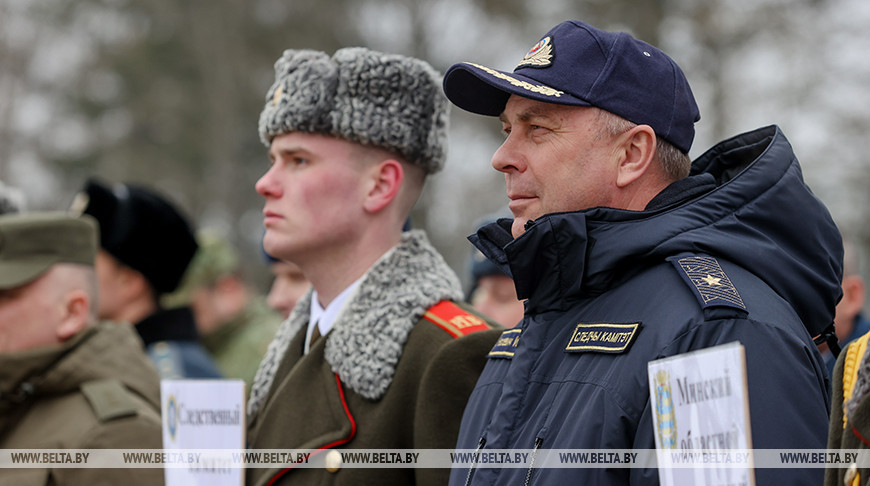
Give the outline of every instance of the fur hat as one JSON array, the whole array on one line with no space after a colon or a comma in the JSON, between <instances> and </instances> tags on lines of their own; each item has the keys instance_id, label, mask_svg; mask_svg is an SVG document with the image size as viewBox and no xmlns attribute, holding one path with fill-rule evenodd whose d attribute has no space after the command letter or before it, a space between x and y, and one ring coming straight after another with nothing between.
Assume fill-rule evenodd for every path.
<instances>
[{"instance_id":1,"label":"fur hat","mask_svg":"<svg viewBox=\"0 0 870 486\"><path fill-rule=\"evenodd\" d=\"M290 132L319 133L385 149L399 154L410 163L422 167L428 175L442 169L446 153L447 128L449 104L440 87L440 75L427 63L417 59L374 51L360 47L339 49L330 59L324 52L308 50L287 50L275 64L276 80L267 93L265 106L259 120L260 139L269 147L274 136Z\"/></svg>"},{"instance_id":2,"label":"fur hat","mask_svg":"<svg viewBox=\"0 0 870 486\"><path fill-rule=\"evenodd\" d=\"M100 246L119 261L143 274L157 293L162 294L175 290L198 248L192 228L185 217L165 198L153 190L140 186L120 183L110 186L90 178L73 203L71 210L90 215L98 221L100 229Z\"/></svg>"}]
</instances>

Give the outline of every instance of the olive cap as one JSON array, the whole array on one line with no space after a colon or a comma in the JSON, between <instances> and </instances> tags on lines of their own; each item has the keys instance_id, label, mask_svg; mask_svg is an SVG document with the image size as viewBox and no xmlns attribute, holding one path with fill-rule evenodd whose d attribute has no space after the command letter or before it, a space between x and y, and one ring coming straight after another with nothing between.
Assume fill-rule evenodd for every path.
<instances>
[{"instance_id":1,"label":"olive cap","mask_svg":"<svg viewBox=\"0 0 870 486\"><path fill-rule=\"evenodd\" d=\"M58 263L73 263L93 266L98 246L98 226L95 220L89 216L75 216L59 212L41 212L37 213L22 213L0 215L0 289L8 289L18 287L34 280Z\"/></svg>"}]
</instances>

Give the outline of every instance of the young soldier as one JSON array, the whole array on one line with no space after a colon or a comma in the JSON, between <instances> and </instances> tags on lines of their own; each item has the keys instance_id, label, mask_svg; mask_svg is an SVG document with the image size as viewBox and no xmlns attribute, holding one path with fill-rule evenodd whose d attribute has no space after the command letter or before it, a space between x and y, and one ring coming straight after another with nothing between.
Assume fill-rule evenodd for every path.
<instances>
[{"instance_id":1,"label":"young soldier","mask_svg":"<svg viewBox=\"0 0 870 486\"><path fill-rule=\"evenodd\" d=\"M249 405L249 444L256 449L324 449L339 448L408 449L448 449L454 446L462 410L498 333L484 332L490 325L467 308L456 304L463 293L458 278L419 230L401 231L428 175L441 169L446 151L447 103L439 88L439 78L429 65L417 59L348 47L330 57L321 52L289 50L275 63L276 81L268 92L259 125L261 138L268 147L271 166L255 187L264 198L265 252L298 265L314 287L297 304L271 344L256 377ZM449 469L380 469L332 467L284 469L247 468L247 485L270 484L445 484ZM339 451L324 451L328 464L338 465Z\"/></svg>"}]
</instances>

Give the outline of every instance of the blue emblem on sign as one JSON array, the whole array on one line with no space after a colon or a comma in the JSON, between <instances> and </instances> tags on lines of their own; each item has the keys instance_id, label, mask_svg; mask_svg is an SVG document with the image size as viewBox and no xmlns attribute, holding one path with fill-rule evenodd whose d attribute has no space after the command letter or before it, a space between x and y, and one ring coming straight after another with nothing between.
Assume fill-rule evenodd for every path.
<instances>
[{"instance_id":1,"label":"blue emblem on sign","mask_svg":"<svg viewBox=\"0 0 870 486\"><path fill-rule=\"evenodd\" d=\"M677 445L677 433L675 412L668 371L661 370L656 373L654 380L655 386L655 412L658 428L658 435L660 448L665 449L675 449Z\"/></svg>"},{"instance_id":2,"label":"blue emblem on sign","mask_svg":"<svg viewBox=\"0 0 870 486\"><path fill-rule=\"evenodd\" d=\"M171 438L174 442L177 430L178 424L178 408L174 396L170 394L168 401L166 409L166 415L167 427Z\"/></svg>"}]
</instances>

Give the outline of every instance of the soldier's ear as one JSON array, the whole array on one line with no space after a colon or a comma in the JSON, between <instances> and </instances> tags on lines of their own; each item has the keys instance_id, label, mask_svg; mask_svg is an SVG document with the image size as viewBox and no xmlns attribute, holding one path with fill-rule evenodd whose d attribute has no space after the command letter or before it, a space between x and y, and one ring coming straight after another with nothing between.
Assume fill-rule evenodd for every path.
<instances>
[{"instance_id":1,"label":"soldier's ear","mask_svg":"<svg viewBox=\"0 0 870 486\"><path fill-rule=\"evenodd\" d=\"M401 188L404 177L404 169L401 163L394 159L387 159L376 165L371 167L369 175L370 183L364 204L364 209L369 212L375 213L380 211L392 202L398 195Z\"/></svg>"},{"instance_id":2,"label":"soldier's ear","mask_svg":"<svg viewBox=\"0 0 870 486\"><path fill-rule=\"evenodd\" d=\"M66 294L61 311L61 320L56 330L57 336L60 341L64 341L70 338L85 328L90 320L90 299L87 293L79 289L70 291Z\"/></svg>"}]
</instances>

